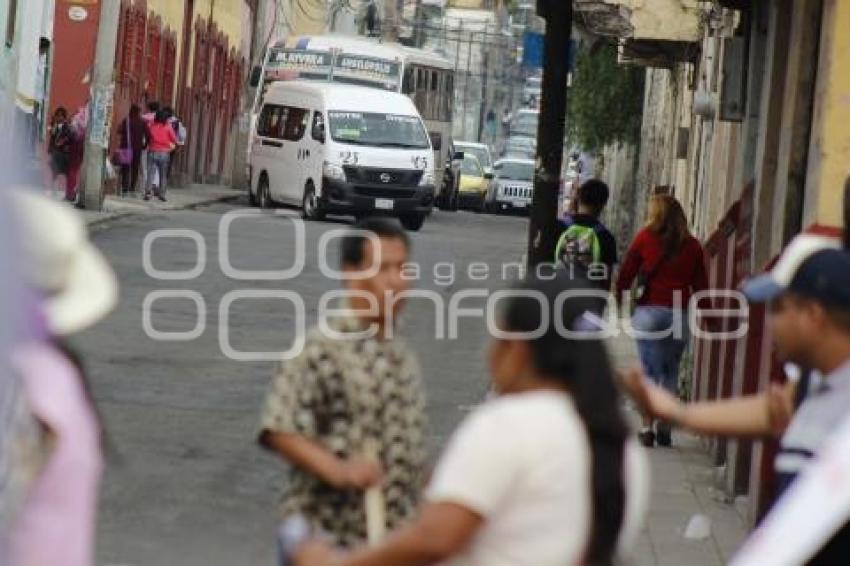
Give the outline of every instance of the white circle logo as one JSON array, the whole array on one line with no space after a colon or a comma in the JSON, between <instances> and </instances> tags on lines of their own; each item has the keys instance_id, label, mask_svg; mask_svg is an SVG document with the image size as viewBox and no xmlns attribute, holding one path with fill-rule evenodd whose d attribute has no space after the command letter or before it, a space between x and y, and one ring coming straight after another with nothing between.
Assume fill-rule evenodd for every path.
<instances>
[{"instance_id":1,"label":"white circle logo","mask_svg":"<svg viewBox=\"0 0 850 566\"><path fill-rule=\"evenodd\" d=\"M88 16L88 12L85 8L78 6L74 6L69 8L68 15L71 20L75 22L81 22L86 20Z\"/></svg>"}]
</instances>

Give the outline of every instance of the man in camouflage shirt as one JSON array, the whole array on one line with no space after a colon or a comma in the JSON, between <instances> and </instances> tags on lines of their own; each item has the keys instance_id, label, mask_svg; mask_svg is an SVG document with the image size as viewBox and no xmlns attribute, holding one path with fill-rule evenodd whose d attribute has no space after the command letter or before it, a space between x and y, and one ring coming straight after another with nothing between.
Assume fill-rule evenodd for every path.
<instances>
[{"instance_id":1,"label":"man in camouflage shirt","mask_svg":"<svg viewBox=\"0 0 850 566\"><path fill-rule=\"evenodd\" d=\"M309 332L301 355L282 365L267 396L261 419L260 442L294 465L282 503L282 515L300 514L343 546L353 546L366 540L364 489L380 484L385 499L387 528L394 529L411 517L417 506L426 456L424 438L424 402L417 361L407 345L392 336L391 327L403 302L392 298L408 289L401 271L408 258L409 242L404 231L390 220L372 219L360 223L357 228L378 237L374 239L354 233L342 240L343 273L362 272L377 264L377 273L368 278L346 278L349 310ZM368 457L369 444L377 448L378 461ZM366 295L374 297L372 313Z\"/></svg>"}]
</instances>

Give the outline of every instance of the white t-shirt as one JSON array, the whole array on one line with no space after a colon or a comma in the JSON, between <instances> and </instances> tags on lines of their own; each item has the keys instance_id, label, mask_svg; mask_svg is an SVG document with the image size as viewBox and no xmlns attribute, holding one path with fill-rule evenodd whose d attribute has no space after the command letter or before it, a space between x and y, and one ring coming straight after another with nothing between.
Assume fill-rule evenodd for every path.
<instances>
[{"instance_id":1,"label":"white t-shirt","mask_svg":"<svg viewBox=\"0 0 850 566\"><path fill-rule=\"evenodd\" d=\"M486 403L469 416L454 435L440 460L426 495L429 502L451 502L470 509L485 518L485 522L467 549L445 566L563 566L580 563L587 547L591 525L591 466L589 440L569 395L552 391L536 391L502 397ZM646 456L633 440L628 444L625 464L627 506L619 543L619 553L627 551L637 539L648 502L649 481Z\"/></svg>"}]
</instances>

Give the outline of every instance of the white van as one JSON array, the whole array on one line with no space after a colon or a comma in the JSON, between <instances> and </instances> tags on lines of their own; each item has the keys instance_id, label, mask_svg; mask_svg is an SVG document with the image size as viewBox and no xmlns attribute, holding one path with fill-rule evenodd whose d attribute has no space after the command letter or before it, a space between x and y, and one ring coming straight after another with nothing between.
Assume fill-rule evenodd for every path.
<instances>
[{"instance_id":1,"label":"white van","mask_svg":"<svg viewBox=\"0 0 850 566\"><path fill-rule=\"evenodd\" d=\"M408 230L419 230L434 204L435 192L433 152L427 131L412 101L404 95L371 88L339 84L298 81L274 83L267 92L257 120L250 152L251 198L262 208L277 202L301 205L305 219L321 219L327 214L349 214L353 215L386 214L397 216Z\"/></svg>"}]
</instances>

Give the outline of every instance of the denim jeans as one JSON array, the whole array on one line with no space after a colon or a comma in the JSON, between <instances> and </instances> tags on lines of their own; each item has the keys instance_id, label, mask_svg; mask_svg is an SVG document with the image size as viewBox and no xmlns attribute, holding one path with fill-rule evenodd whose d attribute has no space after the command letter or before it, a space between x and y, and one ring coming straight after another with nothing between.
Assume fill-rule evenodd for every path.
<instances>
[{"instance_id":1,"label":"denim jeans","mask_svg":"<svg viewBox=\"0 0 850 566\"><path fill-rule=\"evenodd\" d=\"M148 177L147 181L148 185L146 193L150 193L152 187L154 193L160 196L165 196L166 190L168 165L170 157L170 154L166 152L152 152L148 151L148 165L147 169Z\"/></svg>"},{"instance_id":2,"label":"denim jeans","mask_svg":"<svg viewBox=\"0 0 850 566\"><path fill-rule=\"evenodd\" d=\"M635 332L638 350L645 373L653 381L675 395L678 395L678 377L680 361L690 336L687 311L657 306L638 306L632 318L632 326ZM654 337L647 333L657 333Z\"/></svg>"}]
</instances>

